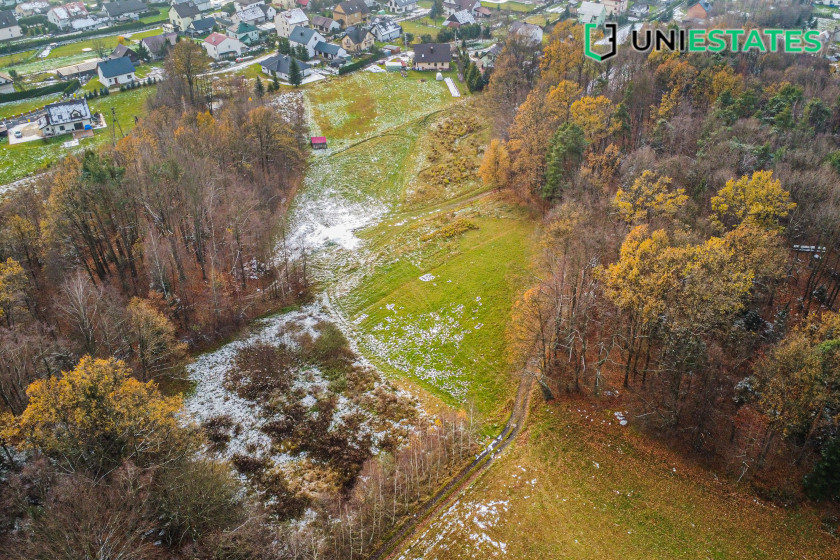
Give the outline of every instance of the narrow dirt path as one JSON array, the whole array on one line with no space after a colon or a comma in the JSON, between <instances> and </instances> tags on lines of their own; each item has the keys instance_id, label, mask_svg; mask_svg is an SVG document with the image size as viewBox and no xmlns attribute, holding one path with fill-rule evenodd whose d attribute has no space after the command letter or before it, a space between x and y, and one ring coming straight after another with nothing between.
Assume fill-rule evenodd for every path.
<instances>
[{"instance_id":1,"label":"narrow dirt path","mask_svg":"<svg viewBox=\"0 0 840 560\"><path fill-rule=\"evenodd\" d=\"M383 560L391 558L397 553L401 551L409 540L420 528L424 527L451 504L457 501L462 490L466 489L479 474L488 467L493 461L518 435L527 418L531 391L533 384L533 376L526 372L522 372L511 415L501 433L469 464L464 467L443 487L418 508L414 515L403 523L396 531L375 553L370 556L368 560Z\"/></svg>"}]
</instances>

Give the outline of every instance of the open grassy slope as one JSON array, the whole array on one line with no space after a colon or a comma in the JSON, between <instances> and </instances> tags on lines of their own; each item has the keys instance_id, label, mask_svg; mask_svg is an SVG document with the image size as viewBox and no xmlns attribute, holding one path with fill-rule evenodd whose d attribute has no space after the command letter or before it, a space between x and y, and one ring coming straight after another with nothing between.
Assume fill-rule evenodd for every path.
<instances>
[{"instance_id":1,"label":"open grassy slope","mask_svg":"<svg viewBox=\"0 0 840 560\"><path fill-rule=\"evenodd\" d=\"M323 232L335 236L335 243L316 257L313 267L348 324L365 356L390 375L409 380L451 405L472 406L480 416L500 425L504 408L516 391L505 355L504 334L509 313L528 268L533 223L523 210L497 196L487 196L474 176L488 132L467 100L456 100L432 74L411 73L407 79L395 74L357 73L336 89L337 82L313 85L305 92L315 130L327 136L332 153L314 156L298 203L306 206L308 197L318 198L327 213L351 216L343 222L359 224L352 232ZM314 225L312 238L319 238Z\"/></svg>"},{"instance_id":2,"label":"open grassy slope","mask_svg":"<svg viewBox=\"0 0 840 560\"><path fill-rule=\"evenodd\" d=\"M527 284L537 218L499 194L486 192L475 178L475 166L490 134L483 122L460 129L451 123L468 123L477 110L469 99L453 100L434 80L415 84L396 75L359 73L348 80L310 85L305 93L315 131L327 134L331 151L313 156L300 201L326 215L341 215L347 229L321 228L329 243L313 257L312 267L359 351L394 380L444 405L474 408L488 433L497 433L516 388L505 354L505 336L511 305ZM820 529L820 521L813 509L783 510L754 499L747 491L696 467L629 428L620 426L613 415L573 401L546 405L536 392L531 421L519 438L454 504L416 534L402 559L455 559L503 557L526 560L546 558L606 559L735 558L840 558L838 542Z\"/></svg>"},{"instance_id":3,"label":"open grassy slope","mask_svg":"<svg viewBox=\"0 0 840 560\"><path fill-rule=\"evenodd\" d=\"M609 412L597 413L587 404L568 402L546 405L536 396L529 427L512 447L461 496L459 501L421 532L399 558L424 560L504 557L510 559L560 558L577 559L782 559L840 559L840 542L821 530L818 516L810 508L784 510L757 500L742 489L682 460L626 427L621 427Z\"/></svg>"}]
</instances>

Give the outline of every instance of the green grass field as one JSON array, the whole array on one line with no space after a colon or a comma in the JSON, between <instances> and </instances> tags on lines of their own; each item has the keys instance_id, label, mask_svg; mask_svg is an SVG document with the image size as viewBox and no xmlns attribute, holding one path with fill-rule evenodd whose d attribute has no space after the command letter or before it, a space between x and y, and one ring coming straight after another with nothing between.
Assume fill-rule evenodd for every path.
<instances>
[{"instance_id":1,"label":"green grass field","mask_svg":"<svg viewBox=\"0 0 840 560\"><path fill-rule=\"evenodd\" d=\"M818 514L808 507L785 510L754 499L748 492L689 463L651 442L648 436L637 434L631 428L620 427L610 412L596 412L585 402L563 402L545 406L537 391L528 430L461 496L459 501L418 534L401 560L504 557L513 560L556 558L583 560L618 559L812 559L840 558L840 542L821 530Z\"/></svg>"},{"instance_id":2,"label":"green grass field","mask_svg":"<svg viewBox=\"0 0 840 560\"><path fill-rule=\"evenodd\" d=\"M315 83L307 92L306 96L315 120L313 135L317 132L327 136L333 147L345 146L378 134L387 129L395 127L440 109L451 103L453 99L444 83L435 81L433 73L410 72L408 78L403 78L397 73L374 73L358 71L349 76Z\"/></svg>"},{"instance_id":3,"label":"green grass field","mask_svg":"<svg viewBox=\"0 0 840 560\"><path fill-rule=\"evenodd\" d=\"M495 10L517 12L527 13L535 10L537 6L534 4L527 4L515 1L509 1L499 4L496 3L483 1L482 5L491 9L491 10Z\"/></svg>"},{"instance_id":4,"label":"green grass field","mask_svg":"<svg viewBox=\"0 0 840 560\"><path fill-rule=\"evenodd\" d=\"M4 68L14 66L27 61L36 54L37 50L30 50L17 53L0 56L0 68Z\"/></svg>"},{"instance_id":5,"label":"green grass field","mask_svg":"<svg viewBox=\"0 0 840 560\"><path fill-rule=\"evenodd\" d=\"M491 197L472 198L483 189L473 176L456 184L448 178L449 160L430 160L431 145L442 140L433 131L440 126L470 119L473 111L451 96L443 83L435 81L431 73L410 72L407 79L395 74L356 73L345 80L313 84L305 93L316 124L312 133L326 135L334 154L313 159L302 197L341 197L347 204L380 209L382 220L356 232L363 244L361 260L341 258L329 250L313 267L358 336L361 351L387 373L413 382L450 405L465 406L469 401L480 415L495 422L514 391L505 354L505 331L507 318L530 260L530 237L534 226L518 208ZM477 124L437 151L462 157L451 162L451 167L477 166L480 146L489 132ZM456 219L455 212L478 228L455 235L436 234Z\"/></svg>"},{"instance_id":6,"label":"green grass field","mask_svg":"<svg viewBox=\"0 0 840 560\"><path fill-rule=\"evenodd\" d=\"M418 23L414 21L405 21L400 23L405 33L410 33L414 35L414 43L418 43L421 35L427 34L435 38L440 29L440 28Z\"/></svg>"},{"instance_id":7,"label":"green grass field","mask_svg":"<svg viewBox=\"0 0 840 560\"><path fill-rule=\"evenodd\" d=\"M527 23L542 26L553 24L561 19L561 14L551 13L546 13L542 14L536 14L529 16L523 20Z\"/></svg>"},{"instance_id":8,"label":"green grass field","mask_svg":"<svg viewBox=\"0 0 840 560\"><path fill-rule=\"evenodd\" d=\"M365 276L351 295L342 302L344 311L363 335L361 347L381 367L391 373L407 376L451 405L462 406L471 402L481 417L499 420L497 414L513 395L515 387L505 352L505 334L511 307L528 272L533 224L518 209L490 198L445 208L435 202L424 207L424 211L403 214L386 225L361 236L372 241L373 249L381 256L382 264ZM475 228L447 239L443 229L456 220L455 214Z\"/></svg>"},{"instance_id":9,"label":"green grass field","mask_svg":"<svg viewBox=\"0 0 840 560\"><path fill-rule=\"evenodd\" d=\"M168 13L169 7L159 7L157 15L144 16L139 20L145 23L154 23L166 21L168 20Z\"/></svg>"}]
</instances>

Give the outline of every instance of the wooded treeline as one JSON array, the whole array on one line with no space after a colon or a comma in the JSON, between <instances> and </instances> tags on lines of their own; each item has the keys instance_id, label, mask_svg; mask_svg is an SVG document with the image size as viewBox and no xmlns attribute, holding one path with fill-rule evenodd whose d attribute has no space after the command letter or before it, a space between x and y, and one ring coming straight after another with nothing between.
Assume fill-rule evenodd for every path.
<instances>
[{"instance_id":1,"label":"wooded treeline","mask_svg":"<svg viewBox=\"0 0 840 560\"><path fill-rule=\"evenodd\" d=\"M66 157L29 185L8 194L0 203L0 549L4 558L170 558L183 554L192 558L224 558L228 540L247 539L235 552L245 554L251 545L256 559L263 544L275 540L265 523L271 515L244 499L241 485L227 466L201 457L204 435L184 422L180 398L164 396L186 389L181 370L188 349L199 349L228 335L257 314L299 301L308 294L303 247L289 247L284 240L286 207L302 179L306 156L305 127L298 95L252 99L252 89L243 78L206 76L210 61L197 43L181 40L166 59L167 76L148 103L148 114L129 135L101 148Z\"/></svg>"},{"instance_id":2,"label":"wooded treeline","mask_svg":"<svg viewBox=\"0 0 840 560\"><path fill-rule=\"evenodd\" d=\"M548 397L571 391L608 399L604 405L629 406L633 422L781 501L798 500L804 487L812 498L840 498L840 337L837 310L840 291L840 87L825 58L781 53L697 54L665 52L641 53L624 48L606 64L584 58L582 28L566 21L556 26L540 59L515 39L509 41L496 63L485 97L497 130L479 171L485 183L507 190L545 212L537 280L516 304L510 334L517 359L538 358L540 379Z\"/></svg>"},{"instance_id":3,"label":"wooded treeline","mask_svg":"<svg viewBox=\"0 0 840 560\"><path fill-rule=\"evenodd\" d=\"M216 81L212 98L206 78L198 78L207 61L186 42L175 49L166 66L171 73L150 102L150 112L129 135L103 149L65 158L33 185L10 194L0 205L0 390L3 405L18 414L26 404L24 391L29 383L74 365L82 355L126 359L141 380L154 379L178 365L186 346L201 347L225 335L256 314L296 300L306 290L299 247L287 247L282 242L285 207L300 182L305 161L303 113L296 96L282 100L282 110L250 98L251 90L245 81L233 78Z\"/></svg>"}]
</instances>

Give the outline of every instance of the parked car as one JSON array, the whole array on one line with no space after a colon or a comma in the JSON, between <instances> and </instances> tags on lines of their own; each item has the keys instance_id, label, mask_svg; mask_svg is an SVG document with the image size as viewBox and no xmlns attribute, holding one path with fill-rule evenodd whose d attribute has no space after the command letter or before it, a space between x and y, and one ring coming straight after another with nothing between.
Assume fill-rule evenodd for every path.
<instances>
[{"instance_id":1,"label":"parked car","mask_svg":"<svg viewBox=\"0 0 840 560\"><path fill-rule=\"evenodd\" d=\"M23 137L22 132L21 130L16 130L14 133L15 138L19 139Z\"/></svg>"}]
</instances>

